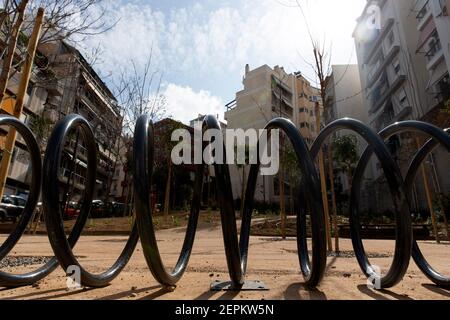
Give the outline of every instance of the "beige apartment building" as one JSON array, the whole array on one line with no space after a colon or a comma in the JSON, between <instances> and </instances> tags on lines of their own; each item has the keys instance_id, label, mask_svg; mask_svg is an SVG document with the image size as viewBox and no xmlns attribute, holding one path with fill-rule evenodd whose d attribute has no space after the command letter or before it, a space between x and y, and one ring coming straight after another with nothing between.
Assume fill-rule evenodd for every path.
<instances>
[{"instance_id":1,"label":"beige apartment building","mask_svg":"<svg viewBox=\"0 0 450 320\"><path fill-rule=\"evenodd\" d=\"M228 129L263 129L270 120L279 117L289 118L299 129L301 133L308 143L312 143L317 134L316 129L315 106L316 102L321 102L319 90L313 87L308 80L303 77L301 73L287 73L283 67L276 66L272 69L267 64L251 70L248 64L245 69L245 74L243 80L244 89L237 92L235 101L227 105L225 116ZM271 203L279 201L279 183L277 177L267 176L263 177L259 176L255 199L262 202ZM234 199L241 199L242 186L248 169L247 167L244 175L243 169L232 166L231 171Z\"/></svg>"},{"instance_id":2,"label":"beige apartment building","mask_svg":"<svg viewBox=\"0 0 450 320\"><path fill-rule=\"evenodd\" d=\"M39 61L43 65L35 65L26 97L24 108L21 118L34 132L40 145L42 154L45 150L47 139L55 123L63 117L72 113L80 114L87 118L93 128L98 145L98 156L95 198L106 199L114 199L115 192L111 192L114 180L121 177L114 174L114 169L118 159L117 141L121 133L122 119L117 102L113 95L108 88L78 50L63 41L56 41L39 46L38 51ZM31 168L29 164L29 157L23 142L19 137L13 154L8 177L4 194L27 197L28 187L31 177ZM75 202L80 197L84 189L87 164L86 150L81 142L77 145L78 157L74 170L70 170L71 156L77 141L73 139L67 144L63 157L60 180L63 189L69 181L69 176L74 187L73 194ZM15 103L15 98L21 73L17 72L8 84L7 96L1 107L1 113L11 114ZM5 128L1 129L0 148L6 134Z\"/></svg>"},{"instance_id":3,"label":"beige apartment building","mask_svg":"<svg viewBox=\"0 0 450 320\"><path fill-rule=\"evenodd\" d=\"M397 121L411 119L432 122L442 127L448 125L448 114L442 112L443 103L449 98L448 78L449 30L448 2L441 0L418 1L404 0L367 0L367 5L358 21L353 35L355 40L362 90L364 107L368 114L369 125L378 131ZM446 152L438 151L433 153L426 165L430 184L436 194L450 190L450 173L448 166L450 159ZM412 152L416 145L411 135L403 134L393 137L387 142L392 154L399 162L403 172L406 171L410 158L404 150ZM379 162L375 160L371 162L374 179L379 185L376 194L377 202L381 204L391 204L390 196L382 191L383 173ZM367 13L367 7L376 5L380 12L376 19L380 19L380 28L369 27L367 21L374 17ZM421 210L426 208L421 183L415 189L415 207Z\"/></svg>"},{"instance_id":4,"label":"beige apartment building","mask_svg":"<svg viewBox=\"0 0 450 320\"><path fill-rule=\"evenodd\" d=\"M7 179L4 191L4 195L17 195L26 197L28 192L28 187L31 180L31 172L29 164L30 160L24 140L18 134L16 142L16 146L13 151ZM39 81L39 69L35 67L33 70L29 86L25 98L23 111L20 120L30 126L33 126L33 121L42 113L47 96L47 90L41 86L38 85ZM4 100L0 108L0 113L12 116L16 100L16 94L18 90L19 83L22 73L18 70L9 81ZM3 152L8 128L0 128L0 151Z\"/></svg>"}]
</instances>

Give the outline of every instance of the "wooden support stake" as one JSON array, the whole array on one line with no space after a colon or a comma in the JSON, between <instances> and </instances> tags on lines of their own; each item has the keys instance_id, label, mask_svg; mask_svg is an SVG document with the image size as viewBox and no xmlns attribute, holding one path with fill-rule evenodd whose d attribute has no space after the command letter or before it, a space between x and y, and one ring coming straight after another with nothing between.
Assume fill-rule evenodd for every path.
<instances>
[{"instance_id":1,"label":"wooden support stake","mask_svg":"<svg viewBox=\"0 0 450 320\"><path fill-rule=\"evenodd\" d=\"M322 148L321 148L318 155L320 176L321 183L322 199L325 217L326 231L327 242L329 251L332 251L332 243L330 229L330 220L328 200L326 184L326 178L324 162L324 156ZM319 103L316 102L315 108L316 114L316 126L318 133L320 130L320 108Z\"/></svg>"},{"instance_id":2,"label":"wooden support stake","mask_svg":"<svg viewBox=\"0 0 450 320\"><path fill-rule=\"evenodd\" d=\"M20 81L16 103L14 108L13 117L20 118L23 109L25 94L26 94L32 70L35 54L41 31L44 14L44 9L39 7L32 34L28 43L27 52L23 69L23 73ZM6 138L4 151L0 167L0 199L2 199L7 178L11 159L15 144L17 132L12 127L8 133Z\"/></svg>"},{"instance_id":3,"label":"wooden support stake","mask_svg":"<svg viewBox=\"0 0 450 320\"><path fill-rule=\"evenodd\" d=\"M437 221L436 214L433 207L432 196L427 176L426 169L424 164L421 164L421 169L424 185L427 201L428 206L430 213L434 232L436 241L438 244L440 243L438 231ZM417 147L420 149L420 143L419 138L416 138Z\"/></svg>"}]
</instances>

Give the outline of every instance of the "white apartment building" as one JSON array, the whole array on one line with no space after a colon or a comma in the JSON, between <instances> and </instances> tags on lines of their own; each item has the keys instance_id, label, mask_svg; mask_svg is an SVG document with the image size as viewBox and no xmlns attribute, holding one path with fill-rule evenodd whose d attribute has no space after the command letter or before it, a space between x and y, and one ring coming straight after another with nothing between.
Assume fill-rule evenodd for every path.
<instances>
[{"instance_id":1,"label":"white apartment building","mask_svg":"<svg viewBox=\"0 0 450 320\"><path fill-rule=\"evenodd\" d=\"M438 0L421 1L401 0L368 0L367 5L358 21L353 35L355 41L363 94L363 102L368 114L369 125L378 131L397 121L411 119L432 122L441 126L448 126L448 116L440 112L445 99L449 98L448 79L449 32L448 1ZM447 153L438 151L431 156L429 161L430 185L434 186L434 191L438 193L450 189L450 173L448 169L449 158ZM410 135L399 135L391 138L388 144L393 154L399 160L403 173L410 159L397 153L400 147L410 149L415 147L415 142ZM372 163L372 172L376 181L382 182L383 172L379 163L375 159ZM379 191L379 203L390 203L389 196ZM374 5L379 8L379 13L375 17L366 9ZM418 184L416 199L422 198L423 191ZM379 20L379 28L368 23L372 19ZM426 207L422 204L417 206Z\"/></svg>"},{"instance_id":2,"label":"white apartment building","mask_svg":"<svg viewBox=\"0 0 450 320\"><path fill-rule=\"evenodd\" d=\"M449 15L450 1L436 0L417 0L412 10L416 13L417 29L420 35L416 53L420 56L425 56L427 70L429 75L426 90L427 103L432 106L436 106L450 98L450 83L449 79L450 65L450 19Z\"/></svg>"},{"instance_id":3,"label":"white apartment building","mask_svg":"<svg viewBox=\"0 0 450 320\"><path fill-rule=\"evenodd\" d=\"M308 143L312 143L316 136L315 115L315 102L321 103L319 90L315 88L299 73L287 73L283 67L276 66L272 69L267 64L251 70L247 64L243 81L244 89L236 93L236 100L227 105L225 116L228 129L263 129L270 120L279 117L289 118L298 128ZM279 202L279 186L278 178L266 176L258 178L257 188L255 199L266 203ZM243 180L249 168L243 176L243 169L231 166L231 171L234 199L241 198Z\"/></svg>"}]
</instances>

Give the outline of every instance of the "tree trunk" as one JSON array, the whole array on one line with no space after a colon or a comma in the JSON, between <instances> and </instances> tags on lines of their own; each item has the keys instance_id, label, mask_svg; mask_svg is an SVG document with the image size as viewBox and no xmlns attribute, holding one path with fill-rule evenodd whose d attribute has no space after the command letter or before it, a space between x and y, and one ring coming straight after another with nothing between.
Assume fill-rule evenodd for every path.
<instances>
[{"instance_id":1,"label":"tree trunk","mask_svg":"<svg viewBox=\"0 0 450 320\"><path fill-rule=\"evenodd\" d=\"M326 182L326 176L324 162L324 158L323 149L321 148L318 154L319 174L320 172L319 178L320 178L322 197L322 201L324 213L325 220L326 234L328 251L332 251L332 242L330 228L330 219L328 199L327 193ZM320 131L321 121L320 111L320 107L317 101L315 105L316 121L316 127L318 132ZM324 92L323 88L325 88L321 85L322 91L321 89L322 97Z\"/></svg>"},{"instance_id":2,"label":"tree trunk","mask_svg":"<svg viewBox=\"0 0 450 320\"><path fill-rule=\"evenodd\" d=\"M294 206L293 189L293 180L294 180L291 175L290 180L289 196L290 198L290 212L293 217L295 214Z\"/></svg>"},{"instance_id":3,"label":"tree trunk","mask_svg":"<svg viewBox=\"0 0 450 320\"><path fill-rule=\"evenodd\" d=\"M10 36L7 50L7 54L3 61L2 70L0 74L0 104L2 103L6 92L7 85L10 75L10 71L13 61L16 47L18 38L24 19L24 13L29 0L22 0L19 5L17 9L17 19L12 28Z\"/></svg>"},{"instance_id":4,"label":"tree trunk","mask_svg":"<svg viewBox=\"0 0 450 320\"><path fill-rule=\"evenodd\" d=\"M336 201L335 191L334 184L334 176L333 165L332 148L330 144L329 149L329 172L330 184L332 200L333 220L333 224L335 241L335 252L338 253L340 252L339 243L339 232L338 219Z\"/></svg>"},{"instance_id":5,"label":"tree trunk","mask_svg":"<svg viewBox=\"0 0 450 320\"><path fill-rule=\"evenodd\" d=\"M168 174L167 178L165 194L164 212L164 216L166 219L169 214L170 208L170 199L171 181L172 169L172 165L171 161L169 161L168 168Z\"/></svg>"},{"instance_id":6,"label":"tree trunk","mask_svg":"<svg viewBox=\"0 0 450 320\"><path fill-rule=\"evenodd\" d=\"M440 244L438 225L436 214L433 207L431 190L428 182L428 178L425 166L426 165L422 164L420 169L421 169L422 176L424 185L426 198L432 221L432 224L435 237L436 243ZM420 149L420 142L419 138L416 138L416 143L418 148Z\"/></svg>"},{"instance_id":7,"label":"tree trunk","mask_svg":"<svg viewBox=\"0 0 450 320\"><path fill-rule=\"evenodd\" d=\"M282 240L286 239L286 213L285 209L284 188L284 170L281 160L280 165L280 176L279 180L280 198L280 208L281 224L281 228Z\"/></svg>"}]
</instances>

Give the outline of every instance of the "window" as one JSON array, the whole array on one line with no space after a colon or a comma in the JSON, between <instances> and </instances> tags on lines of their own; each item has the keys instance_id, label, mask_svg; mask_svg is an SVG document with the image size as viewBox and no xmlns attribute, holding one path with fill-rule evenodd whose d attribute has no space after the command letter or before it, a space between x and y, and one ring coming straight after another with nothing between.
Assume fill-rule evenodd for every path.
<instances>
[{"instance_id":1,"label":"window","mask_svg":"<svg viewBox=\"0 0 450 320\"><path fill-rule=\"evenodd\" d=\"M303 108L299 108L299 112L302 113L303 113L307 111L306 108L302 107Z\"/></svg>"},{"instance_id":2,"label":"window","mask_svg":"<svg viewBox=\"0 0 450 320\"><path fill-rule=\"evenodd\" d=\"M420 24L426 16L429 11L429 5L428 0L419 12L416 17L416 18Z\"/></svg>"},{"instance_id":3,"label":"window","mask_svg":"<svg viewBox=\"0 0 450 320\"><path fill-rule=\"evenodd\" d=\"M398 95L399 103L401 107L406 107L408 104L408 100L407 95L404 89L401 89Z\"/></svg>"},{"instance_id":4,"label":"window","mask_svg":"<svg viewBox=\"0 0 450 320\"><path fill-rule=\"evenodd\" d=\"M309 128L309 123L305 122L301 122L303 123L300 123L300 128Z\"/></svg>"},{"instance_id":5,"label":"window","mask_svg":"<svg viewBox=\"0 0 450 320\"><path fill-rule=\"evenodd\" d=\"M393 63L393 68L395 72L395 74L399 75L397 74L399 74L401 70L400 62L401 61L397 60Z\"/></svg>"},{"instance_id":6,"label":"window","mask_svg":"<svg viewBox=\"0 0 450 320\"><path fill-rule=\"evenodd\" d=\"M437 53L441 51L442 47L437 31L435 31L431 37L431 39L428 45L428 50L426 54L426 56L429 62L430 62Z\"/></svg>"},{"instance_id":7,"label":"window","mask_svg":"<svg viewBox=\"0 0 450 320\"><path fill-rule=\"evenodd\" d=\"M26 204L26 200L19 198L15 198L16 200L16 204L17 206L24 207Z\"/></svg>"},{"instance_id":8,"label":"window","mask_svg":"<svg viewBox=\"0 0 450 320\"><path fill-rule=\"evenodd\" d=\"M34 88L34 84L33 81L29 81L28 87L27 88L27 92L28 96L32 97L31 96Z\"/></svg>"}]
</instances>

